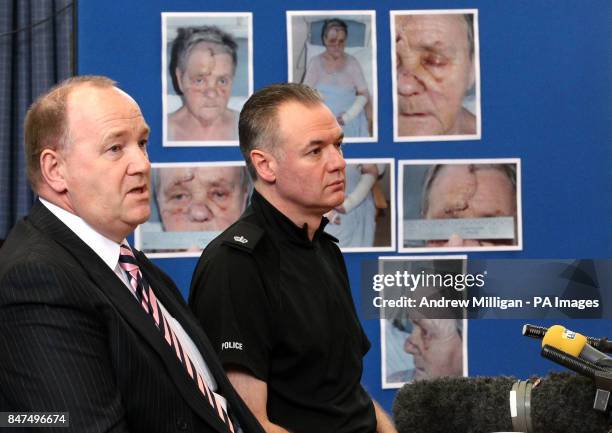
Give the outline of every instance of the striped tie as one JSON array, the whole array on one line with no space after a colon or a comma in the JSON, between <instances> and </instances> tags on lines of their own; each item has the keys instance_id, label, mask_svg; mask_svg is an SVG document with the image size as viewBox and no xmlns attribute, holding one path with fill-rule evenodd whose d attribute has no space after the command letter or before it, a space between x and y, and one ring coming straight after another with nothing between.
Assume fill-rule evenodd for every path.
<instances>
[{"instance_id":1,"label":"striped tie","mask_svg":"<svg viewBox=\"0 0 612 433\"><path fill-rule=\"evenodd\" d=\"M231 420L222 405L220 401L221 396L210 390L204 379L196 370L193 363L186 352L184 351L180 342L169 325L167 317L163 309L159 307L157 299L152 289L142 275L138 266L134 255L129 246L122 244L120 248L119 265L127 274L132 291L136 296L140 304L147 314L151 317L163 336L168 345L173 348L178 360L183 366L188 374L197 386L199 390L212 407L223 422L227 425L230 432L234 433L234 427Z\"/></svg>"}]
</instances>

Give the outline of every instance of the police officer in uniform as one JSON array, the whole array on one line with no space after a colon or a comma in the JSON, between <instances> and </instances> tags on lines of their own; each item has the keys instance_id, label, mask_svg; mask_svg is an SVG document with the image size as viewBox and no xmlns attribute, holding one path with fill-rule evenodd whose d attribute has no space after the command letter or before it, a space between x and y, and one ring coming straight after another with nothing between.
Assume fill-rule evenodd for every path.
<instances>
[{"instance_id":1,"label":"police officer in uniform","mask_svg":"<svg viewBox=\"0 0 612 433\"><path fill-rule=\"evenodd\" d=\"M314 90L301 84L280 84L267 87L252 95L243 108L239 123L240 148L254 183L254 190L250 205L240 219L211 243L202 254L192 280L189 303L204 327L220 357L230 380L267 432L350 433L396 432L390 419L370 397L360 384L363 367L362 359L370 344L359 323L351 295L346 268L335 238L323 231L327 221L322 215L344 202L345 164L341 151L342 131L334 116Z\"/></svg>"}]
</instances>

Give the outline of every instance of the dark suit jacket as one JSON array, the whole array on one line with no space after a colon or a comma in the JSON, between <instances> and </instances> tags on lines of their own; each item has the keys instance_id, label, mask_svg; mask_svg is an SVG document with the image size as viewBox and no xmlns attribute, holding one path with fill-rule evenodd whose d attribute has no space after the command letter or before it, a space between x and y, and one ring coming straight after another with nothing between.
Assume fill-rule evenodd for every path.
<instances>
[{"instance_id":1,"label":"dark suit jacket","mask_svg":"<svg viewBox=\"0 0 612 433\"><path fill-rule=\"evenodd\" d=\"M95 432L227 432L226 428L200 393L152 321L117 275L79 238L37 200L27 218L17 224L0 250L0 411L69 411L70 427L56 431ZM188 309L180 293L169 277L147 260L142 253L135 251L141 270L164 306L181 324L196 344L219 386L218 392L227 398L233 418L238 420L245 433L264 433L262 429L231 386L207 338Z\"/></svg>"}]
</instances>

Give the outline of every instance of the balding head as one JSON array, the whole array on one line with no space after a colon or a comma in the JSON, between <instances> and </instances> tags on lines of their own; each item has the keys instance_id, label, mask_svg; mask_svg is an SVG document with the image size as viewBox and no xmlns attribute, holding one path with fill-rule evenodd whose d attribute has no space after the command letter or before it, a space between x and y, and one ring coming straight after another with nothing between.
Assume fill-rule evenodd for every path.
<instances>
[{"instance_id":1,"label":"balding head","mask_svg":"<svg viewBox=\"0 0 612 433\"><path fill-rule=\"evenodd\" d=\"M40 156L43 150L47 148L58 151L64 149L69 142L68 113L67 115L68 98L75 88L86 85L102 88L114 87L116 83L111 79L100 76L79 76L70 78L60 83L41 96L35 101L27 112L24 125L25 133L25 150L28 178L32 187L36 191L41 180L40 163Z\"/></svg>"}]
</instances>

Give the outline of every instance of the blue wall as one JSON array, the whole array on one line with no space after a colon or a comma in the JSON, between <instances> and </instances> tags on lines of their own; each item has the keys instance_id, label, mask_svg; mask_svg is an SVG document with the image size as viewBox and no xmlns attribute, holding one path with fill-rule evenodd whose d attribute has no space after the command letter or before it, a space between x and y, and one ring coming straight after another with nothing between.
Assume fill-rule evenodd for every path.
<instances>
[{"instance_id":1,"label":"blue wall","mask_svg":"<svg viewBox=\"0 0 612 433\"><path fill-rule=\"evenodd\" d=\"M241 160L238 148L162 148L161 55L161 12L253 12L254 54L254 88L287 80L286 10L376 10L378 53L378 102L379 142L347 145L345 157L392 157L399 159L520 157L522 161L523 252L475 253L469 257L564 258L600 258L612 256L612 188L612 2L606 0L452 1L448 0L410 1L371 0L297 1L202 1L190 0L106 1L80 0L79 5L78 40L78 74L101 74L110 76L138 101L152 130L150 157L154 162ZM482 140L393 144L389 9L445 9L449 8L477 8L479 13L482 114ZM555 366L540 358L536 343L520 336L521 320L484 320L469 322L469 375L509 374L522 377L544 373ZM363 324L374 346L366 358L363 382L375 398L389 409L395 391L380 390L379 322L364 319ZM156 262L173 277L186 295L196 259L163 259ZM596 337L612 333L611 321L564 322L567 327ZM346 254L354 296L358 304L360 261L375 258L376 254Z\"/></svg>"}]
</instances>

